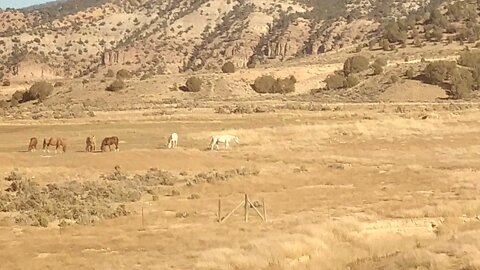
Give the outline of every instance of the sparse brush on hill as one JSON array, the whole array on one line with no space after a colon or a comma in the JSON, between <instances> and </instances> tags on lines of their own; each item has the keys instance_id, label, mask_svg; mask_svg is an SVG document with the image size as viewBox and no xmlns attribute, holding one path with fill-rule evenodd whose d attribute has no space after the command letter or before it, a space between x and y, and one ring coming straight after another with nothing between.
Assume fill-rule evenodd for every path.
<instances>
[{"instance_id":1,"label":"sparse brush on hill","mask_svg":"<svg viewBox=\"0 0 480 270\"><path fill-rule=\"evenodd\" d=\"M295 77L293 76L281 79L280 78L276 79L272 76L268 75L263 75L265 76L258 77L255 81L252 87L257 93L279 93L283 94L290 93L295 91L295 83L297 82Z\"/></svg>"},{"instance_id":2,"label":"sparse brush on hill","mask_svg":"<svg viewBox=\"0 0 480 270\"><path fill-rule=\"evenodd\" d=\"M117 92L125 88L125 84L122 80L118 79L116 80L106 88L106 91L115 92Z\"/></svg>"},{"instance_id":3,"label":"sparse brush on hill","mask_svg":"<svg viewBox=\"0 0 480 270\"><path fill-rule=\"evenodd\" d=\"M231 62L225 62L227 63L223 64L222 68L221 68L223 73L234 73L235 71L235 65Z\"/></svg>"},{"instance_id":4,"label":"sparse brush on hill","mask_svg":"<svg viewBox=\"0 0 480 270\"><path fill-rule=\"evenodd\" d=\"M105 75L107 77L114 77L115 75L114 71L111 69L109 69Z\"/></svg>"},{"instance_id":5,"label":"sparse brush on hill","mask_svg":"<svg viewBox=\"0 0 480 270\"><path fill-rule=\"evenodd\" d=\"M9 80L7 79L6 79L2 82L2 86L10 86L11 84Z\"/></svg>"}]
</instances>

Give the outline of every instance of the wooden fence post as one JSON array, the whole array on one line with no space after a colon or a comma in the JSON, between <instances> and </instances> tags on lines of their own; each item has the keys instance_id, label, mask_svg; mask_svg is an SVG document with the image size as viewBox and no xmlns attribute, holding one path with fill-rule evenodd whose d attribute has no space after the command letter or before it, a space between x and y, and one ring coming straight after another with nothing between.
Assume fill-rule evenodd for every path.
<instances>
[{"instance_id":1,"label":"wooden fence post","mask_svg":"<svg viewBox=\"0 0 480 270\"><path fill-rule=\"evenodd\" d=\"M218 204L218 222L220 223L222 219L221 206L221 199L219 199Z\"/></svg>"},{"instance_id":2,"label":"wooden fence post","mask_svg":"<svg viewBox=\"0 0 480 270\"><path fill-rule=\"evenodd\" d=\"M142 229L145 230L145 226L144 215L144 206L142 202L142 207L141 211L142 217Z\"/></svg>"},{"instance_id":3,"label":"wooden fence post","mask_svg":"<svg viewBox=\"0 0 480 270\"><path fill-rule=\"evenodd\" d=\"M266 207L265 200L264 198L262 199L263 211L264 221L267 222L267 212Z\"/></svg>"},{"instance_id":4,"label":"wooden fence post","mask_svg":"<svg viewBox=\"0 0 480 270\"><path fill-rule=\"evenodd\" d=\"M244 204L245 210L245 222L248 222L248 209L249 207L248 196L249 195L245 194L245 203L244 201L245 206Z\"/></svg>"}]
</instances>

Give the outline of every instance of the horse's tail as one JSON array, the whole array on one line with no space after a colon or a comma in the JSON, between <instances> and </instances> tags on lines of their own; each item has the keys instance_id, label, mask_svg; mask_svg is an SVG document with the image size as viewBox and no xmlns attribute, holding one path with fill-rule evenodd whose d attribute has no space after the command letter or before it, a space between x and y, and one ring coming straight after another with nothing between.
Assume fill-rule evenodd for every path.
<instances>
[{"instance_id":1,"label":"horse's tail","mask_svg":"<svg viewBox=\"0 0 480 270\"><path fill-rule=\"evenodd\" d=\"M45 149L47 145L46 137L45 139L44 137L43 144L43 149Z\"/></svg>"}]
</instances>

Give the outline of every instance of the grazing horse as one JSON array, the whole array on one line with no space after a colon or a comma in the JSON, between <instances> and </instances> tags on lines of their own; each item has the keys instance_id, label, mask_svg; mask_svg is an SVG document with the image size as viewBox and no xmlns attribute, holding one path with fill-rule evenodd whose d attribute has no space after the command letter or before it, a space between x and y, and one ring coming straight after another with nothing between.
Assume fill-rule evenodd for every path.
<instances>
[{"instance_id":1,"label":"grazing horse","mask_svg":"<svg viewBox=\"0 0 480 270\"><path fill-rule=\"evenodd\" d=\"M230 142L233 141L238 144L239 144L239 139L237 136L231 135L215 135L211 137L211 149L212 151L215 147L218 151L219 147L218 145L221 143L224 143L225 145L225 149L228 149Z\"/></svg>"},{"instance_id":2,"label":"grazing horse","mask_svg":"<svg viewBox=\"0 0 480 270\"><path fill-rule=\"evenodd\" d=\"M30 140L28 148L29 153L30 152L35 152L37 148L38 141L36 137L32 137Z\"/></svg>"},{"instance_id":3,"label":"grazing horse","mask_svg":"<svg viewBox=\"0 0 480 270\"><path fill-rule=\"evenodd\" d=\"M96 149L96 143L95 136L90 136L92 137L87 137L86 140L86 152L94 152Z\"/></svg>"},{"instance_id":4,"label":"grazing horse","mask_svg":"<svg viewBox=\"0 0 480 270\"><path fill-rule=\"evenodd\" d=\"M49 152L49 147L51 146L55 146L55 152L57 152L58 148L61 147L62 147L62 151L65 152L67 147L65 138L55 138L49 137L51 138L44 138L43 143L43 151Z\"/></svg>"},{"instance_id":5,"label":"grazing horse","mask_svg":"<svg viewBox=\"0 0 480 270\"><path fill-rule=\"evenodd\" d=\"M118 148L119 141L118 137L114 136L112 137L107 137L103 139L101 146L101 151L104 152L105 152L106 148L106 146L108 146L110 151L111 151L111 145L115 145L115 152L119 151L119 146Z\"/></svg>"},{"instance_id":6,"label":"grazing horse","mask_svg":"<svg viewBox=\"0 0 480 270\"><path fill-rule=\"evenodd\" d=\"M169 149L172 148L177 148L178 142L178 134L176 133L172 133L169 137L167 146Z\"/></svg>"}]
</instances>

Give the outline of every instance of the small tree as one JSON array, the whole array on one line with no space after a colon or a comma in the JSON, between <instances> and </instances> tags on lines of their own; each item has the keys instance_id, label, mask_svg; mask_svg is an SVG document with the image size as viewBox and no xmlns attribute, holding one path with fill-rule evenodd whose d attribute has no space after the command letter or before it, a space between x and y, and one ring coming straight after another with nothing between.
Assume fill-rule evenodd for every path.
<instances>
[{"instance_id":1,"label":"small tree","mask_svg":"<svg viewBox=\"0 0 480 270\"><path fill-rule=\"evenodd\" d=\"M231 62L227 62L223 64L222 68L221 68L223 73L234 73L235 71L235 65Z\"/></svg>"},{"instance_id":2,"label":"small tree","mask_svg":"<svg viewBox=\"0 0 480 270\"><path fill-rule=\"evenodd\" d=\"M125 87L125 84L122 80L118 79L116 80L106 88L106 91L115 92L117 92L121 90Z\"/></svg>"},{"instance_id":3,"label":"small tree","mask_svg":"<svg viewBox=\"0 0 480 270\"><path fill-rule=\"evenodd\" d=\"M343 69L344 72L347 76L352 73L358 73L368 69L369 65L369 60L365 57L360 55L356 55L349 58L345 61Z\"/></svg>"}]
</instances>

